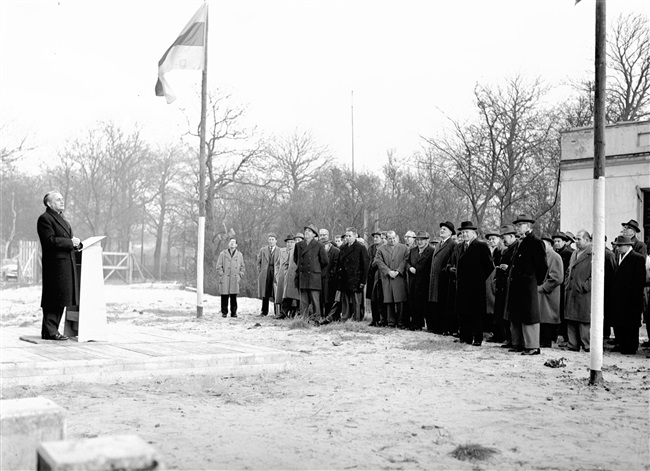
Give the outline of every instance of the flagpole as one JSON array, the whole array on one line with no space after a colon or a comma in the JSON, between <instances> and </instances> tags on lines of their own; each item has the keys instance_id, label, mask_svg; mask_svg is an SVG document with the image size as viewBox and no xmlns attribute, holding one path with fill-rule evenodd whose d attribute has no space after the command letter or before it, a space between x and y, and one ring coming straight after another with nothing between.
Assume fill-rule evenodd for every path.
<instances>
[{"instance_id":1,"label":"flagpole","mask_svg":"<svg viewBox=\"0 0 650 471\"><path fill-rule=\"evenodd\" d=\"M208 44L208 20L209 14L206 3L206 13L204 47L204 66L202 72L201 101L200 140L199 165L199 217L198 226L197 259L196 265L197 271L197 318L201 318L203 314L204 267L205 216L206 212L205 191L206 155L206 119L207 97Z\"/></svg>"},{"instance_id":2,"label":"flagpole","mask_svg":"<svg viewBox=\"0 0 650 471\"><path fill-rule=\"evenodd\" d=\"M606 61L606 0L596 0L595 86L594 107L594 163L593 186L594 191L593 212L592 269L591 309L590 350L590 385L603 384L602 366L603 360L604 287L605 247L605 159L606 155L605 142Z\"/></svg>"}]
</instances>

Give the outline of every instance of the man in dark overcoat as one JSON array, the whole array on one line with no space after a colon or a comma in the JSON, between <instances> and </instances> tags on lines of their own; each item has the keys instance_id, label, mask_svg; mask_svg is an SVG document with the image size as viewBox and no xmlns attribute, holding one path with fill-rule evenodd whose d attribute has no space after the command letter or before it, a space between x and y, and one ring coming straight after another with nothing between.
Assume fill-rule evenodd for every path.
<instances>
[{"instance_id":1,"label":"man in dark overcoat","mask_svg":"<svg viewBox=\"0 0 650 471\"><path fill-rule=\"evenodd\" d=\"M275 233L269 233L267 237L268 242L268 246L262 247L258 253L257 257L258 279L258 298L262 299L262 306L260 316L267 316L269 311L269 300L274 299L275 283L275 265L277 260L280 256L280 251L277 247L277 237Z\"/></svg>"},{"instance_id":2,"label":"man in dark overcoat","mask_svg":"<svg viewBox=\"0 0 650 471\"><path fill-rule=\"evenodd\" d=\"M636 252L640 254L645 258L648 254L646 244L637 238L637 235L641 232L639 224L637 221L633 219L625 223L622 223L623 229L621 234L630 237L632 244L632 249Z\"/></svg>"},{"instance_id":3,"label":"man in dark overcoat","mask_svg":"<svg viewBox=\"0 0 650 471\"><path fill-rule=\"evenodd\" d=\"M458 249L459 254L456 266L456 290L455 307L459 322L460 341L477 346L481 346L483 338L483 323L486 316L486 281L494 269L490 249L485 241L477 239L477 227L470 221L462 221L459 229L463 240Z\"/></svg>"},{"instance_id":4,"label":"man in dark overcoat","mask_svg":"<svg viewBox=\"0 0 650 471\"><path fill-rule=\"evenodd\" d=\"M564 316L565 314L565 285L564 281L566 280L570 264L571 257L574 251L574 249L570 246L574 239L565 233L561 231L553 235L553 242L554 249L561 257L564 269L563 280L560 289L560 324L558 330L558 334L562 336L566 343L568 340L567 324Z\"/></svg>"},{"instance_id":5,"label":"man in dark overcoat","mask_svg":"<svg viewBox=\"0 0 650 471\"><path fill-rule=\"evenodd\" d=\"M297 265L297 269L295 282L296 286L300 291L300 308L301 314L304 319L320 320L321 316L321 308L322 272L329 262L328 256L324 246L316 238L319 232L314 225L309 225L304 228L305 240L295 245L294 260ZM312 309L312 314L310 317L310 305Z\"/></svg>"},{"instance_id":6,"label":"man in dark overcoat","mask_svg":"<svg viewBox=\"0 0 650 471\"><path fill-rule=\"evenodd\" d=\"M637 353L639 342L639 330L643 308L643 291L646 277L645 268L645 258L639 253L633 250L634 241L628 236L618 236L614 242L617 254L618 267L614 276L613 297L613 302L616 309L616 314L613 320L615 334L617 342L617 350L624 354L633 355Z\"/></svg>"},{"instance_id":7,"label":"man in dark overcoat","mask_svg":"<svg viewBox=\"0 0 650 471\"><path fill-rule=\"evenodd\" d=\"M452 238L455 233L455 228L452 222L447 221L440 223L440 241L434 251L432 258L429 287L429 300L432 304L430 314L426 319L427 327L427 331L439 334L450 334L456 331L455 322L446 322L447 296L449 281L448 264L456 243Z\"/></svg>"},{"instance_id":8,"label":"man in dark overcoat","mask_svg":"<svg viewBox=\"0 0 650 471\"><path fill-rule=\"evenodd\" d=\"M431 304L429 300L429 289L431 266L434 249L429 245L429 234L424 231L418 231L415 236L416 246L410 250L408 256L406 264L406 269L409 276L408 280L409 288L410 322L408 327L412 330L421 330L424 326L424 319L430 317Z\"/></svg>"},{"instance_id":9,"label":"man in dark overcoat","mask_svg":"<svg viewBox=\"0 0 650 471\"><path fill-rule=\"evenodd\" d=\"M366 300L370 300L372 320L369 326L378 326L381 316L380 312L383 307L383 303L373 296L373 291L377 282L377 268L374 260L378 248L384 243L380 231L376 231L371 234L373 238L373 244L368 249L368 254L370 263L366 286Z\"/></svg>"},{"instance_id":10,"label":"man in dark overcoat","mask_svg":"<svg viewBox=\"0 0 650 471\"><path fill-rule=\"evenodd\" d=\"M361 305L363 297L363 291L367 281L370 263L367 248L357 240L358 234L357 230L352 227L347 227L345 235L345 242L339 255L338 284L341 295L341 302L342 306L341 319L344 322L351 318L356 321L361 321Z\"/></svg>"},{"instance_id":11,"label":"man in dark overcoat","mask_svg":"<svg viewBox=\"0 0 650 471\"><path fill-rule=\"evenodd\" d=\"M63 216L65 205L63 196L58 191L51 191L44 196L43 202L47 210L39 216L37 223L37 231L42 249L42 294L41 305L43 312L43 317L41 333L42 339L55 340L66 340L69 339L58 331L64 308L79 306L79 281L76 264L75 253L82 249L82 244L78 238L74 236L71 226Z\"/></svg>"},{"instance_id":12,"label":"man in dark overcoat","mask_svg":"<svg viewBox=\"0 0 650 471\"><path fill-rule=\"evenodd\" d=\"M330 235L328 229L319 229L319 241L324 247L328 256L328 264L323 269L321 276L322 283L321 300L322 315L325 316L335 306L335 297L337 289L336 277L340 253L340 249L331 242L329 237Z\"/></svg>"},{"instance_id":13,"label":"man in dark overcoat","mask_svg":"<svg viewBox=\"0 0 650 471\"><path fill-rule=\"evenodd\" d=\"M496 268L495 279L495 317L502 320L500 325L500 329L495 329L494 336L495 341L503 341L502 348L513 348L510 326L510 322L505 309L506 305L508 282L509 275L513 259L517 248L518 242L516 235L516 228L512 225L508 224L500 226L500 235L504 243L505 247L500 257L499 264Z\"/></svg>"},{"instance_id":14,"label":"man in dark overcoat","mask_svg":"<svg viewBox=\"0 0 650 471\"><path fill-rule=\"evenodd\" d=\"M514 346L512 350L528 355L540 354L539 342L540 338L540 311L537 287L543 283L547 270L545 247L540 238L532 232L535 221L529 214L520 214L513 222L521 239L514 257L509 277L509 283L506 306L511 324L512 339Z\"/></svg>"}]
</instances>

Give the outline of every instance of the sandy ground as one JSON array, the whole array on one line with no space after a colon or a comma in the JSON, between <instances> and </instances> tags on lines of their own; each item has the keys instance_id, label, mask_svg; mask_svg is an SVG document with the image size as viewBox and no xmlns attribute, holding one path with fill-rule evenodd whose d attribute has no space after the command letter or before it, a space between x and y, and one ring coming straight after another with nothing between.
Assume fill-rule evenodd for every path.
<instances>
[{"instance_id":1,"label":"sandy ground","mask_svg":"<svg viewBox=\"0 0 650 471\"><path fill-rule=\"evenodd\" d=\"M142 286L107 286L108 321L147 325L299 352L288 372L242 377L193 376L149 379L128 382L2 389L2 399L43 395L68 409L68 436L72 438L135 432L162 452L165 464L172 469L554 469L650 470L650 361L645 350L633 358L606 351L603 372L606 384L598 387L588 387L589 354L547 349L539 356L525 357L485 343L480 348L453 343L452 339L425 333L371 328L359 323L315 328L291 329L290 322L258 317L260 300L240 299L240 318L221 318L218 299L207 296L204 319L195 319L195 294L177 289ZM36 335L40 330L39 288L6 288L2 290L0 326L32 326ZM458 445L477 444L497 450L491 458L481 461L460 461L450 454ZM566 357L566 368L544 367L546 359Z\"/></svg>"}]
</instances>

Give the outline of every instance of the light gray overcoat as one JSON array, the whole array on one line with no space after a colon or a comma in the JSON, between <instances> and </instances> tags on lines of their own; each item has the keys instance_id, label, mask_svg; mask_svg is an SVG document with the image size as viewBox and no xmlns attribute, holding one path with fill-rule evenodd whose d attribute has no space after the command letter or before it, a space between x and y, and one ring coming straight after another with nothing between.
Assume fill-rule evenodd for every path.
<instances>
[{"instance_id":1,"label":"light gray overcoat","mask_svg":"<svg viewBox=\"0 0 650 471\"><path fill-rule=\"evenodd\" d=\"M565 284L565 319L575 321L586 323L590 323L591 317L591 281L592 249L589 247L577 257L578 251L573 252L570 259L568 275Z\"/></svg>"},{"instance_id":2,"label":"light gray overcoat","mask_svg":"<svg viewBox=\"0 0 650 471\"><path fill-rule=\"evenodd\" d=\"M547 324L560 324L560 287L563 281L564 273L562 258L551 246L546 249L546 261L548 266L548 270L543 284L538 287L540 310L540 322Z\"/></svg>"},{"instance_id":3,"label":"light gray overcoat","mask_svg":"<svg viewBox=\"0 0 650 471\"><path fill-rule=\"evenodd\" d=\"M409 250L405 244L397 244L391 247L387 244L378 248L375 260L382 285L384 303L395 303L407 301L407 293L405 272L406 262ZM391 278L388 273L392 270L398 271L399 275L395 278Z\"/></svg>"},{"instance_id":4,"label":"light gray overcoat","mask_svg":"<svg viewBox=\"0 0 650 471\"><path fill-rule=\"evenodd\" d=\"M234 253L231 257L228 249L222 251L219 255L216 268L219 279L219 291L221 295L239 294L240 288L240 280L244 275L245 269L243 256L241 252L236 249Z\"/></svg>"}]
</instances>

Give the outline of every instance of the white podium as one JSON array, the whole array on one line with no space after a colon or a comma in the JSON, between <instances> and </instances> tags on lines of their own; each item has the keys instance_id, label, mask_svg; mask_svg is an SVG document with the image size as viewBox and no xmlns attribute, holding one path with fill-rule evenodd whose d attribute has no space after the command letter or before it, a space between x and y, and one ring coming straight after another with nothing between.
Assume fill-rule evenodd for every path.
<instances>
[{"instance_id":1,"label":"white podium","mask_svg":"<svg viewBox=\"0 0 650 471\"><path fill-rule=\"evenodd\" d=\"M76 336L79 342L98 341L106 341L108 337L107 332L107 326L104 287L102 248L100 243L106 236L95 236L82 241L83 247L80 253L81 258L80 279L80 298L79 311L66 311L65 334L70 337Z\"/></svg>"}]
</instances>

